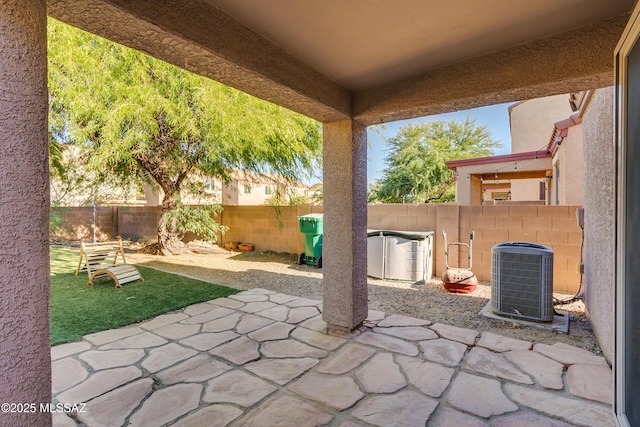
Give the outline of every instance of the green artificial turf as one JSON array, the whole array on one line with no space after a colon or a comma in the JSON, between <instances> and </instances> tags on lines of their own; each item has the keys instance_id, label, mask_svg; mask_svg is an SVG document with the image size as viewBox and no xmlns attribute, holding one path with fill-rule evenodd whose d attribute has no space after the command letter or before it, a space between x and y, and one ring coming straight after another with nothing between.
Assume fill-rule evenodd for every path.
<instances>
[{"instance_id":1,"label":"green artificial turf","mask_svg":"<svg viewBox=\"0 0 640 427\"><path fill-rule=\"evenodd\" d=\"M93 286L87 285L88 277L86 272L74 276L80 253L64 248L52 247L50 252L51 260L51 300L50 304L51 336L51 346L80 340L83 335L131 324L196 303L230 295L238 292L237 290L143 267L137 266L144 280L124 284L122 289L115 289L113 281L109 280L96 282Z\"/></svg>"}]
</instances>

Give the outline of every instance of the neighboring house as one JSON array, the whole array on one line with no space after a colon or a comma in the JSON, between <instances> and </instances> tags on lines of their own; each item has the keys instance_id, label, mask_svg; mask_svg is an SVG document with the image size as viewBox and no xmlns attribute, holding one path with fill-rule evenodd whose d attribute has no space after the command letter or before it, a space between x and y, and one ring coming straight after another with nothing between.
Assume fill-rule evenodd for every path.
<instances>
[{"instance_id":1,"label":"neighboring house","mask_svg":"<svg viewBox=\"0 0 640 427\"><path fill-rule=\"evenodd\" d=\"M456 201L463 205L476 205L499 202L510 202L553 205L582 205L582 117L588 104L589 93L583 93L579 95L581 102L577 103L578 95L574 94L558 95L519 102L509 107L512 154L447 162L448 167L456 172Z\"/></svg>"},{"instance_id":2,"label":"neighboring house","mask_svg":"<svg viewBox=\"0 0 640 427\"><path fill-rule=\"evenodd\" d=\"M286 204L299 198L309 198L309 188L306 184L296 181L287 183L273 175L257 173L234 169L228 182L224 182L221 178L215 177L192 176L181 194L181 201L185 204L213 204L249 206L263 205L275 202ZM161 189L154 190L146 185L145 194L147 205L152 206L161 204L164 195ZM198 191L189 191L195 187Z\"/></svg>"}]
</instances>

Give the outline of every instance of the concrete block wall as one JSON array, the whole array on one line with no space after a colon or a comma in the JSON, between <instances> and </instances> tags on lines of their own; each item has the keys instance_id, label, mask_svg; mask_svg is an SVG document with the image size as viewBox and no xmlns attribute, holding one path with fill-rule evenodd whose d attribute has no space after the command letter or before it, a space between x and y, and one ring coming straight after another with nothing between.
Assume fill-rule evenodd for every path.
<instances>
[{"instance_id":1,"label":"concrete block wall","mask_svg":"<svg viewBox=\"0 0 640 427\"><path fill-rule=\"evenodd\" d=\"M94 218L94 207L52 207L51 211L57 213L63 220L59 230L50 233L50 239L59 241L93 240ZM118 234L118 207L96 207L96 236L97 240L109 240L115 238Z\"/></svg>"},{"instance_id":2,"label":"concrete block wall","mask_svg":"<svg viewBox=\"0 0 640 427\"><path fill-rule=\"evenodd\" d=\"M279 207L279 214L272 206L225 206L220 218L221 224L230 228L222 237L219 244L236 241L254 244L254 250L261 251L269 251L293 253L304 253L304 236L299 232L298 217L305 214L322 212L322 206L304 205Z\"/></svg>"},{"instance_id":3,"label":"concrete block wall","mask_svg":"<svg viewBox=\"0 0 640 427\"><path fill-rule=\"evenodd\" d=\"M132 239L138 239L150 236L156 236L158 232L158 224L162 213L161 206L121 206L118 210L118 230L120 237Z\"/></svg>"},{"instance_id":4,"label":"concrete block wall","mask_svg":"<svg viewBox=\"0 0 640 427\"><path fill-rule=\"evenodd\" d=\"M494 245L505 242L520 241L550 246L554 251L554 291L571 293L578 291L581 276L576 271L576 266L580 261L580 252L582 240L581 231L576 222L575 211L580 206L543 206L531 205L461 206L457 204L390 205L368 205L368 228L373 229L387 229L407 231L434 231L434 271L436 276L440 277L446 268L442 230L447 232L448 243L457 242L468 243L470 234L474 232L472 260L472 270L480 280L489 282L491 278L491 250ZM450 246L449 266L467 267L468 254L462 247Z\"/></svg>"},{"instance_id":5,"label":"concrete block wall","mask_svg":"<svg viewBox=\"0 0 640 427\"><path fill-rule=\"evenodd\" d=\"M519 241L539 244L551 247L554 252L554 291L573 293L579 289L580 275L576 270L576 266L580 261L580 254L582 239L581 229L577 224L575 212L579 206L521 206L460 206L460 234L466 240L470 232L475 231L473 250L473 270L480 280L491 281L491 250L494 245L505 242Z\"/></svg>"},{"instance_id":6,"label":"concrete block wall","mask_svg":"<svg viewBox=\"0 0 640 427\"><path fill-rule=\"evenodd\" d=\"M479 280L489 282L491 278L491 250L494 245L505 242L520 241L550 246L554 251L554 290L571 293L577 291L581 277L576 271L576 266L580 261L582 234L576 222L575 212L578 206L497 205L493 206L463 206L453 204L372 204L368 206L368 228L410 231L434 231L433 271L439 278L445 270L445 248L441 231L446 230L449 243L456 242L468 243L470 232L476 232L473 243L472 268ZM219 222L231 228L218 242L222 244L231 241L252 243L256 251L272 251L298 254L304 252L304 235L299 232L298 216L322 212L322 206L301 205L293 207L285 206L279 208L279 221L273 206L226 206L219 218ZM161 211L159 207L107 207L98 209L98 240L107 240L119 235L125 238L140 238L156 234ZM58 233L54 237L69 240L88 240L92 238L93 208L64 208L60 211L70 231ZM449 257L449 266L466 268L468 253L452 245Z\"/></svg>"}]
</instances>

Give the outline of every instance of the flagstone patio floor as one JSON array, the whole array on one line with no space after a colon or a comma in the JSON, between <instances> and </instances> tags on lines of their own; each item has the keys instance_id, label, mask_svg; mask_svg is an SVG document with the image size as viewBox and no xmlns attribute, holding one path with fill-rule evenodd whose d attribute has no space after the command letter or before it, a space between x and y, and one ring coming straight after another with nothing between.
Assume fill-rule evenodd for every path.
<instances>
[{"instance_id":1,"label":"flagstone patio floor","mask_svg":"<svg viewBox=\"0 0 640 427\"><path fill-rule=\"evenodd\" d=\"M54 426L266 426L471 426L614 426L611 411L612 388L611 369L603 358L566 344L535 344L480 331L471 330L372 310L361 328L348 336L329 335L321 318L322 302L254 288L229 297L196 304L137 325L86 335L82 341L52 347L53 403L65 404L74 411L53 413Z\"/></svg>"}]
</instances>

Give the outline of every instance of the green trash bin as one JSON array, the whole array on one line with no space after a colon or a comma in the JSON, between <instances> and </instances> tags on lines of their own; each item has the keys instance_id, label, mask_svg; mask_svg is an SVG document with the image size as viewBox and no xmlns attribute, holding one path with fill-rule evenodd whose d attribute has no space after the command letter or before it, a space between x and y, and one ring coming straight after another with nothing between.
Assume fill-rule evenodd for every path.
<instances>
[{"instance_id":1,"label":"green trash bin","mask_svg":"<svg viewBox=\"0 0 640 427\"><path fill-rule=\"evenodd\" d=\"M316 266L322 269L322 253L323 231L323 214L309 214L298 217L300 230L305 236L305 252L299 255L299 265L306 264Z\"/></svg>"}]
</instances>

